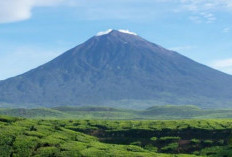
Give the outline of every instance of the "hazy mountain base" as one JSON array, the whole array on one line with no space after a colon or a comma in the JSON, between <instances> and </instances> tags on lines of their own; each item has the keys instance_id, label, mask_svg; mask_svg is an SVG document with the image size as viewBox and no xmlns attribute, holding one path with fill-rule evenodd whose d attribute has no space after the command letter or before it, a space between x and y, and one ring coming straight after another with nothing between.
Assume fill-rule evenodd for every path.
<instances>
[{"instance_id":1,"label":"hazy mountain base","mask_svg":"<svg viewBox=\"0 0 232 157\"><path fill-rule=\"evenodd\" d=\"M151 107L145 110L131 110L115 108L107 107L98 107L94 106L90 107L79 107L65 106L50 108L42 108L28 109L20 108L16 109L16 108L11 109L7 108L0 108L0 114L3 115L14 116L18 117L44 119L116 119L154 119L158 120L179 119L209 119L232 118L232 109L219 110L209 109L201 109L195 106L174 106L169 105L165 106L157 106Z\"/></svg>"},{"instance_id":2,"label":"hazy mountain base","mask_svg":"<svg viewBox=\"0 0 232 157\"><path fill-rule=\"evenodd\" d=\"M13 156L18 157L26 157L30 156L39 157L41 156L46 157L97 157L134 157L183 157L192 156L231 157L232 153L231 148L229 145L232 126L232 120L190 120L168 121L131 121L77 120L33 120L0 116L0 156L3 157ZM185 153L187 155L181 155L181 153Z\"/></svg>"},{"instance_id":3,"label":"hazy mountain base","mask_svg":"<svg viewBox=\"0 0 232 157\"><path fill-rule=\"evenodd\" d=\"M230 100L224 100L221 104L222 100L216 99L211 98L210 102L207 98L203 97L198 97L197 99L194 97L185 98L179 97L175 99L172 98L167 95L166 95L162 97L160 95L159 100L146 99L148 100L125 99L112 101L107 101L99 103L82 104L72 105L52 105L48 104L48 105L41 103L43 104L25 103L12 103L0 102L0 108L46 108L50 108L58 106L76 106L74 107L90 106L103 107L101 106L116 108L128 109L137 110L144 110L155 105L158 106L165 106L171 104L177 106L184 106L180 104L184 104L191 105L194 101L195 106L201 107L207 109L220 109L225 108L230 109L232 105L232 101Z\"/></svg>"},{"instance_id":4,"label":"hazy mountain base","mask_svg":"<svg viewBox=\"0 0 232 157\"><path fill-rule=\"evenodd\" d=\"M192 106L197 106L201 108L201 107L207 109L214 109L231 108L232 104L232 101L230 100L223 100L223 104L222 101L222 100L215 98L216 99L211 98L211 100L209 100L205 97L203 97L197 96L197 98L193 96L191 97L186 98L179 96L178 95L175 99L170 95L162 95L164 96L159 96L158 100L146 99L146 100L126 99L121 100L117 101L109 101L102 103L98 104L98 106L103 106L117 108L132 109L142 110L146 109L150 107L157 106L170 105L183 106L183 104L185 105L189 105L196 104ZM96 106L96 104L93 104L93 106ZM88 105L86 106L90 106L92 105Z\"/></svg>"},{"instance_id":5,"label":"hazy mountain base","mask_svg":"<svg viewBox=\"0 0 232 157\"><path fill-rule=\"evenodd\" d=\"M143 100L130 99L126 99L106 101L99 103L82 104L70 105L52 105L48 104L48 105L41 103L43 104L25 103L12 103L0 102L0 108L50 108L58 106L72 106L76 107L89 106L104 107L102 106L108 107L117 108L137 110L144 110L150 107L157 106L165 106L171 104L171 105L180 106L184 106L183 104L187 105L196 104L191 106L197 106L201 108L210 109L220 109L224 108L231 109L232 104L232 100L224 100L221 104L222 100L218 99L214 98L216 99L211 98L210 102L207 98L198 96L197 99L193 96L188 98L178 97L177 96L174 100L170 95L165 95L163 96L159 96L158 100L149 99Z\"/></svg>"}]
</instances>

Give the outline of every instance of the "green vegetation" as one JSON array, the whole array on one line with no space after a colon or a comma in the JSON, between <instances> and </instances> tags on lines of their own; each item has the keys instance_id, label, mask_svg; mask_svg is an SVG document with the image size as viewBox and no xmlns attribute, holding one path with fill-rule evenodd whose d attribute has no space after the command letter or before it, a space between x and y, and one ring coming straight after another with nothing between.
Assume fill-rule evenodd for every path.
<instances>
[{"instance_id":1,"label":"green vegetation","mask_svg":"<svg viewBox=\"0 0 232 157\"><path fill-rule=\"evenodd\" d=\"M4 108L0 109L0 115L5 115L18 117L42 119L103 119L108 120L106 119L115 120L130 120L135 119L133 120L154 119L158 120L181 119L225 119L232 118L232 109L221 110L205 109L201 109L195 106L174 106L168 105L166 106L156 106L149 108L145 110L129 110L116 108L106 107L78 107L64 106L51 108L23 109L24 108L16 109Z\"/></svg>"},{"instance_id":2,"label":"green vegetation","mask_svg":"<svg viewBox=\"0 0 232 157\"><path fill-rule=\"evenodd\" d=\"M82 157L92 157L96 156L111 157L134 157L173 157L202 156L219 157L223 156L228 157L232 156L232 149L230 145L231 140L232 120L145 120L141 121L135 120L51 120L33 119L17 118L5 116L0 116L0 157L6 157L10 156L19 157L26 157L30 156L37 157L64 157L69 157L73 156Z\"/></svg>"}]
</instances>

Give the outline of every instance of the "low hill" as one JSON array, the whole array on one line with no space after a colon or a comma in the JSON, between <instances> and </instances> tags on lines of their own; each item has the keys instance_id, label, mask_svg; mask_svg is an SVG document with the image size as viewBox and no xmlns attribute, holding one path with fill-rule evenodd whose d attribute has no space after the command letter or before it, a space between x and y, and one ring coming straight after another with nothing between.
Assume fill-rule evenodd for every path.
<instances>
[{"instance_id":1,"label":"low hill","mask_svg":"<svg viewBox=\"0 0 232 157\"><path fill-rule=\"evenodd\" d=\"M211 118L216 119L214 118L220 119L224 118L225 119L232 118L232 109L219 110L209 109L201 109L195 106L173 106L167 105L169 106L156 106L149 108L145 110L130 110L114 108L104 107L85 107L65 106L57 107L49 109L42 108L34 109L25 109L21 108L17 109L0 109L0 115L4 115L20 117L28 118L41 119L98 119L112 119L110 120L117 119L127 119L131 120L140 119L168 120L173 119L207 119Z\"/></svg>"},{"instance_id":2,"label":"low hill","mask_svg":"<svg viewBox=\"0 0 232 157\"><path fill-rule=\"evenodd\" d=\"M61 119L67 117L69 115L63 112L57 111L59 110L54 110L45 108L31 109L17 108L13 108L15 109L0 109L0 113L1 115L5 115L17 117L32 118L52 118Z\"/></svg>"}]
</instances>

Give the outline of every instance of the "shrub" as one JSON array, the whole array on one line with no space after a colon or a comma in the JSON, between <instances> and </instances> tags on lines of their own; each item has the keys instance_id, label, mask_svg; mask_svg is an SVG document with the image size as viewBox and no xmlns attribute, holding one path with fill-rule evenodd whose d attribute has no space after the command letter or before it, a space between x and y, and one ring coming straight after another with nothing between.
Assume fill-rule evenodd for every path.
<instances>
[{"instance_id":1,"label":"shrub","mask_svg":"<svg viewBox=\"0 0 232 157\"><path fill-rule=\"evenodd\" d=\"M143 148L152 152L157 152L158 150L158 148L152 145L147 145Z\"/></svg>"},{"instance_id":2,"label":"shrub","mask_svg":"<svg viewBox=\"0 0 232 157\"><path fill-rule=\"evenodd\" d=\"M172 143L168 144L168 145L161 148L162 151L164 152L168 152L172 153L177 151L178 147L178 143Z\"/></svg>"},{"instance_id":3,"label":"shrub","mask_svg":"<svg viewBox=\"0 0 232 157\"><path fill-rule=\"evenodd\" d=\"M150 138L150 140L155 141L157 140L157 137L154 137Z\"/></svg>"},{"instance_id":4,"label":"shrub","mask_svg":"<svg viewBox=\"0 0 232 157\"><path fill-rule=\"evenodd\" d=\"M43 147L39 148L36 152L36 153L35 157L56 157L60 156L60 150L58 148L54 147Z\"/></svg>"},{"instance_id":5,"label":"shrub","mask_svg":"<svg viewBox=\"0 0 232 157\"><path fill-rule=\"evenodd\" d=\"M13 145L15 157L24 157L31 156L31 155L36 147L38 143L38 139L35 137L21 136L17 136L17 137Z\"/></svg>"},{"instance_id":6,"label":"shrub","mask_svg":"<svg viewBox=\"0 0 232 157\"><path fill-rule=\"evenodd\" d=\"M130 143L131 145L135 145L140 146L142 145L141 141L138 141Z\"/></svg>"},{"instance_id":7,"label":"shrub","mask_svg":"<svg viewBox=\"0 0 232 157\"><path fill-rule=\"evenodd\" d=\"M191 139L191 143L195 144L199 144L201 141L197 139Z\"/></svg>"},{"instance_id":8,"label":"shrub","mask_svg":"<svg viewBox=\"0 0 232 157\"><path fill-rule=\"evenodd\" d=\"M212 145L213 143L213 141L211 140L204 140L203 143L207 145Z\"/></svg>"},{"instance_id":9,"label":"shrub","mask_svg":"<svg viewBox=\"0 0 232 157\"><path fill-rule=\"evenodd\" d=\"M162 137L158 139L161 141L176 141L182 139L179 137Z\"/></svg>"}]
</instances>

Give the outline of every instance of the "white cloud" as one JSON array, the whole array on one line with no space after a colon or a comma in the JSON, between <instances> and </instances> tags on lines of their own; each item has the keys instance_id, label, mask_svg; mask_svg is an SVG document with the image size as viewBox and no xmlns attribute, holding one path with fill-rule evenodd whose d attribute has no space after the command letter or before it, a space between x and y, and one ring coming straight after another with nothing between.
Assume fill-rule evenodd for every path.
<instances>
[{"instance_id":1,"label":"white cloud","mask_svg":"<svg viewBox=\"0 0 232 157\"><path fill-rule=\"evenodd\" d=\"M66 0L0 0L0 23L5 23L18 21L25 20L30 18L32 14L32 9L36 7L54 6L55 5L60 4L65 1L68 1Z\"/></svg>"},{"instance_id":2,"label":"white cloud","mask_svg":"<svg viewBox=\"0 0 232 157\"><path fill-rule=\"evenodd\" d=\"M210 65L210 66L214 68L230 74L232 74L232 58L227 58L229 59L225 59L213 61Z\"/></svg>"},{"instance_id":3,"label":"white cloud","mask_svg":"<svg viewBox=\"0 0 232 157\"><path fill-rule=\"evenodd\" d=\"M195 23L213 23L216 19L216 17L211 13L202 12L198 14L193 16L190 16L189 19Z\"/></svg>"},{"instance_id":4,"label":"white cloud","mask_svg":"<svg viewBox=\"0 0 232 157\"><path fill-rule=\"evenodd\" d=\"M224 11L222 12L228 11L232 12L232 0L177 0L177 3L180 3L178 11L188 11L192 13L193 15L189 17L190 20L196 23L212 23L217 20L215 13L218 11Z\"/></svg>"},{"instance_id":5,"label":"white cloud","mask_svg":"<svg viewBox=\"0 0 232 157\"><path fill-rule=\"evenodd\" d=\"M190 16L189 19L195 23L202 23L203 22L201 17L199 16Z\"/></svg>"},{"instance_id":6,"label":"white cloud","mask_svg":"<svg viewBox=\"0 0 232 157\"><path fill-rule=\"evenodd\" d=\"M183 3L183 8L188 9L186 10L197 11L203 11L201 10L207 11L212 10L210 11L215 10L220 10L225 9L232 10L232 1L230 0L178 0L182 5Z\"/></svg>"},{"instance_id":7,"label":"white cloud","mask_svg":"<svg viewBox=\"0 0 232 157\"><path fill-rule=\"evenodd\" d=\"M210 0L194 0L196 1L190 0L180 0L181 4L182 4L181 7L184 12L184 10L192 12L193 14L194 15L190 16L190 20L191 20L196 23L203 23L201 22L209 23L213 23L216 19L216 18L213 12L214 12L220 9L225 9L224 3L219 0L215 1L215 0L208 1Z\"/></svg>"},{"instance_id":8,"label":"white cloud","mask_svg":"<svg viewBox=\"0 0 232 157\"><path fill-rule=\"evenodd\" d=\"M218 10L223 11L228 10L232 11L232 0L142 0L144 1L138 0L81 0L0 0L0 23L14 22L28 19L32 16L32 12L33 8L38 7L44 7L58 5L71 5L75 6L82 14L78 16L88 19L133 19L160 18L160 15L164 15L166 13L170 14L170 12L184 12L186 11L192 13L191 20L201 22L211 23L217 19L214 15L214 12Z\"/></svg>"},{"instance_id":9,"label":"white cloud","mask_svg":"<svg viewBox=\"0 0 232 157\"><path fill-rule=\"evenodd\" d=\"M215 21L216 19L216 18L212 13L202 12L199 14L202 15L203 18L205 19L206 23L211 23Z\"/></svg>"},{"instance_id":10,"label":"white cloud","mask_svg":"<svg viewBox=\"0 0 232 157\"><path fill-rule=\"evenodd\" d=\"M226 59L214 61L212 65L213 65L213 67L219 68L223 68L232 66L232 58L228 58L230 59Z\"/></svg>"},{"instance_id":11,"label":"white cloud","mask_svg":"<svg viewBox=\"0 0 232 157\"><path fill-rule=\"evenodd\" d=\"M160 18L164 17L173 13L184 13L189 16L190 20L191 20L197 23L212 23L217 20L216 15L216 11L232 11L232 0L142 0L144 1L138 0L94 0L96 1L90 0L78 0L78 6L82 11L81 17L91 20L106 19L123 19L121 20L135 19L144 20L154 18Z\"/></svg>"}]
</instances>

